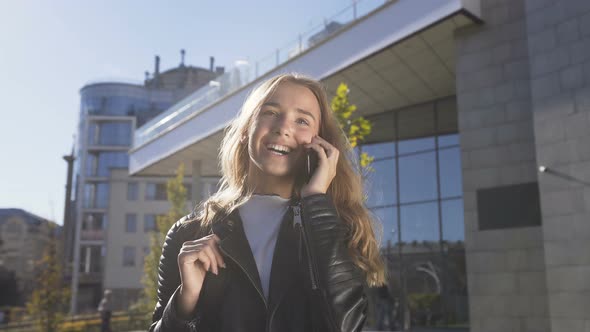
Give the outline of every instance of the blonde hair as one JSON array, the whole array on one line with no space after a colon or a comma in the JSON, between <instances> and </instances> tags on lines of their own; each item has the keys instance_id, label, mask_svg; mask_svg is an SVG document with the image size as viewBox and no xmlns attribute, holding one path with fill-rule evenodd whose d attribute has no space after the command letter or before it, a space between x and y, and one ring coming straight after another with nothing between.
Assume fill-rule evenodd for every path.
<instances>
[{"instance_id":1,"label":"blonde hair","mask_svg":"<svg viewBox=\"0 0 590 332\"><path fill-rule=\"evenodd\" d=\"M269 98L280 84L284 82L294 83L308 88L316 97L320 106L321 116L319 135L340 151L335 178L332 181L327 193L332 199L340 217L350 228L348 243L354 261L365 273L367 283L372 286L385 284L385 269L380 255L378 242L375 236L371 214L364 204L363 186L357 159L349 142L339 125L332 111L324 88L319 81L297 74L281 74L263 82L250 93L237 116L226 129L221 145L219 154L222 176L219 190L205 201L196 207L196 218L192 220L208 227L219 217L226 216L249 199L253 193L247 184L249 157L247 144L242 144L242 138L248 136L248 131L253 121L257 116L263 103ZM292 194L297 198L303 183L296 181Z\"/></svg>"}]
</instances>

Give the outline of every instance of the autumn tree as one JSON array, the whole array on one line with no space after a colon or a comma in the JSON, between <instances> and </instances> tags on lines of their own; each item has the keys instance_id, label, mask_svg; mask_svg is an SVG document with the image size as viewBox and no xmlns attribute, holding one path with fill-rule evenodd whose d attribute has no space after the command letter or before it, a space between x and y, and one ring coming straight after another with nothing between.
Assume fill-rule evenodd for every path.
<instances>
[{"instance_id":1,"label":"autumn tree","mask_svg":"<svg viewBox=\"0 0 590 332\"><path fill-rule=\"evenodd\" d=\"M42 257L39 261L35 262L35 270L36 276L34 289L30 298L26 305L28 314L33 318L36 331L51 332L58 331L59 326L65 317L70 296L70 288L65 285L63 278L63 269L60 257L57 240L55 237L55 229L56 225L49 223L51 239L45 249Z\"/></svg>"},{"instance_id":2,"label":"autumn tree","mask_svg":"<svg viewBox=\"0 0 590 332\"><path fill-rule=\"evenodd\" d=\"M365 137L371 133L372 128L372 124L362 116L352 118L352 115L357 109L356 105L350 103L348 99L349 89L345 83L340 83L337 89L336 93L331 102L331 107L337 118L341 128L347 136L351 146L359 151L359 163L362 169L366 171L373 171L372 167L370 166L374 159L374 157L369 156L366 152L362 152L359 143L363 141Z\"/></svg>"},{"instance_id":3,"label":"autumn tree","mask_svg":"<svg viewBox=\"0 0 590 332\"><path fill-rule=\"evenodd\" d=\"M183 183L184 177L184 165L180 164L176 172L176 176L167 182L167 199L170 204L170 208L167 214L162 216L157 216L157 229L150 233L150 251L146 256L144 262L144 274L142 279L143 289L142 300L133 306L135 310L146 312L151 312L154 308L157 302L158 272L158 267L159 261L162 251L162 246L168 231L174 223L187 214L186 201L187 203L187 190Z\"/></svg>"}]
</instances>

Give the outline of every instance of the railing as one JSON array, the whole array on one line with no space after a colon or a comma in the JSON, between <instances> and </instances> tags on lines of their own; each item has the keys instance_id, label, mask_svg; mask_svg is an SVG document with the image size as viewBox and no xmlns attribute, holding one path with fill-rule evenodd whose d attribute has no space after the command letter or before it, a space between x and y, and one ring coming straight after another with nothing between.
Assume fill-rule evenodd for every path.
<instances>
[{"instance_id":1,"label":"railing","mask_svg":"<svg viewBox=\"0 0 590 332\"><path fill-rule=\"evenodd\" d=\"M151 313L142 313L114 312L111 318L111 331L118 331L147 330L151 322ZM67 332L100 332L101 322L99 314L92 314L90 315L79 315L65 319L60 325L60 331ZM0 332L31 332L36 331L33 321L25 321L21 322L15 322L4 325L0 325Z\"/></svg>"},{"instance_id":2,"label":"railing","mask_svg":"<svg viewBox=\"0 0 590 332\"><path fill-rule=\"evenodd\" d=\"M101 229L97 230L81 230L81 240L103 240L104 238L104 231Z\"/></svg>"},{"instance_id":3,"label":"railing","mask_svg":"<svg viewBox=\"0 0 590 332\"><path fill-rule=\"evenodd\" d=\"M207 85L201 88L174 105L136 130L133 147L138 148L164 132L173 128L190 115L198 113L225 96L250 83L294 57L320 43L350 24L355 22L391 0L354 0L352 4L331 17L322 24L302 33L298 37L259 60L252 62L245 60L236 61L233 67Z\"/></svg>"}]
</instances>

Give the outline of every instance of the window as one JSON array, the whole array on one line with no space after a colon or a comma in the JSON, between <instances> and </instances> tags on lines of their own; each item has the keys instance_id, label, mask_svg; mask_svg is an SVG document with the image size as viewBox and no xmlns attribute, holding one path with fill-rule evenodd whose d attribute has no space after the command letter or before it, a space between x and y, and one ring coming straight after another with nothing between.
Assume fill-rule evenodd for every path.
<instances>
[{"instance_id":1,"label":"window","mask_svg":"<svg viewBox=\"0 0 590 332\"><path fill-rule=\"evenodd\" d=\"M367 202L367 206L372 207L378 207L392 205L396 204L397 199L396 186L396 180L395 159L386 159L373 162L371 166L376 172L370 172L367 176L365 185L365 189L368 196Z\"/></svg>"},{"instance_id":2,"label":"window","mask_svg":"<svg viewBox=\"0 0 590 332\"><path fill-rule=\"evenodd\" d=\"M136 182L129 182L127 185L127 200L130 201L134 201L138 199L138 183Z\"/></svg>"},{"instance_id":3,"label":"window","mask_svg":"<svg viewBox=\"0 0 590 332\"><path fill-rule=\"evenodd\" d=\"M167 194L166 183L147 183L146 186L145 199L148 200L167 200Z\"/></svg>"},{"instance_id":4,"label":"window","mask_svg":"<svg viewBox=\"0 0 590 332\"><path fill-rule=\"evenodd\" d=\"M461 163L461 155L459 147L454 148L440 149L439 154L441 197L445 198L448 197L458 197L462 195L462 186Z\"/></svg>"},{"instance_id":5,"label":"window","mask_svg":"<svg viewBox=\"0 0 590 332\"><path fill-rule=\"evenodd\" d=\"M156 218L158 217L154 214L148 214L144 215L144 232L156 231L157 229Z\"/></svg>"},{"instance_id":6,"label":"window","mask_svg":"<svg viewBox=\"0 0 590 332\"><path fill-rule=\"evenodd\" d=\"M456 242L465 240L465 236L463 206L463 199L454 199L442 201L442 214L443 238L444 240Z\"/></svg>"},{"instance_id":7,"label":"window","mask_svg":"<svg viewBox=\"0 0 590 332\"><path fill-rule=\"evenodd\" d=\"M125 231L128 233L134 233L136 232L137 224L137 218L136 214L127 214L126 216L126 220Z\"/></svg>"},{"instance_id":8,"label":"window","mask_svg":"<svg viewBox=\"0 0 590 332\"><path fill-rule=\"evenodd\" d=\"M415 204L403 206L401 208L401 237L403 242L408 243L422 243L426 242L431 243L438 243L439 239L439 219L437 203L427 203L423 204Z\"/></svg>"},{"instance_id":9,"label":"window","mask_svg":"<svg viewBox=\"0 0 590 332\"><path fill-rule=\"evenodd\" d=\"M381 238L380 247L384 247L393 246L398 243L398 224L397 207L391 208L377 208L372 210L374 216L377 220L383 226L382 231Z\"/></svg>"},{"instance_id":10,"label":"window","mask_svg":"<svg viewBox=\"0 0 590 332\"><path fill-rule=\"evenodd\" d=\"M135 266L135 247L127 246L126 245L123 249L123 266Z\"/></svg>"},{"instance_id":11,"label":"window","mask_svg":"<svg viewBox=\"0 0 590 332\"><path fill-rule=\"evenodd\" d=\"M104 208L108 206L109 194L109 183L88 183L84 185L84 207L89 208Z\"/></svg>"},{"instance_id":12,"label":"window","mask_svg":"<svg viewBox=\"0 0 590 332\"><path fill-rule=\"evenodd\" d=\"M436 199L437 193L436 157L434 152L427 152L399 158L399 167L400 199L400 203L406 203L431 200Z\"/></svg>"},{"instance_id":13,"label":"window","mask_svg":"<svg viewBox=\"0 0 590 332\"><path fill-rule=\"evenodd\" d=\"M108 177L110 174L110 168L128 168L128 157L127 152L100 152L98 155L97 172L97 176L102 177Z\"/></svg>"}]
</instances>

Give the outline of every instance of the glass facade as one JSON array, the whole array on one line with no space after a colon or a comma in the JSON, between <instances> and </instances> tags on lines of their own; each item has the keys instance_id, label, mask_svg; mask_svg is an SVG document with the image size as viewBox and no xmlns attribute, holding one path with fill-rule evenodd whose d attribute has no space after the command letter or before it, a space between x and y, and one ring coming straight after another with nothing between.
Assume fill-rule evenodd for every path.
<instances>
[{"instance_id":1,"label":"glass facade","mask_svg":"<svg viewBox=\"0 0 590 332\"><path fill-rule=\"evenodd\" d=\"M88 139L87 141L89 146L101 145L108 146L130 146L132 141L132 130L130 121L98 121L89 124L88 133Z\"/></svg>"},{"instance_id":2,"label":"glass facade","mask_svg":"<svg viewBox=\"0 0 590 332\"><path fill-rule=\"evenodd\" d=\"M389 272L388 289L391 299L392 314L388 323L391 329L426 326L468 326L467 286L465 264L463 205L460 150L456 126L449 125L448 115L456 118L456 112L437 112L442 108L448 110L449 101L444 101L416 106L411 109L385 113L373 116L374 130L373 140L359 148L375 158L371 166L374 171L365 175L366 204L382 227L381 248ZM383 306L378 292L374 290L371 294L374 313L373 324Z\"/></svg>"}]
</instances>

